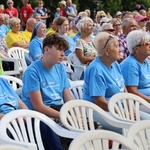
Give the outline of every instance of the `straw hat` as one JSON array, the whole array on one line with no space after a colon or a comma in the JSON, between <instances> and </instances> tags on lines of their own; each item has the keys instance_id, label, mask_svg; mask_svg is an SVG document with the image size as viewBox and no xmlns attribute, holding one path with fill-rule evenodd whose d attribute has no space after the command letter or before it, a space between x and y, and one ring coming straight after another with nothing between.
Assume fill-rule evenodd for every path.
<instances>
[{"instance_id":1,"label":"straw hat","mask_svg":"<svg viewBox=\"0 0 150 150\"><path fill-rule=\"evenodd\" d=\"M60 4L64 4L62 5L66 6L66 1L63 0L58 3Z\"/></svg>"}]
</instances>

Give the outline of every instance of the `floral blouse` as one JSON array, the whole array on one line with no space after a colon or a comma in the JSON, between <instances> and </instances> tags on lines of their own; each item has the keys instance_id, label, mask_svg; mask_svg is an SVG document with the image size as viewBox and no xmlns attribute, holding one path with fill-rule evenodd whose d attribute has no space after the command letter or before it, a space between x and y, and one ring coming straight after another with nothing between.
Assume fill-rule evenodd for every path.
<instances>
[{"instance_id":1,"label":"floral blouse","mask_svg":"<svg viewBox=\"0 0 150 150\"><path fill-rule=\"evenodd\" d=\"M80 38L76 40L76 48L83 50L85 56L96 56L97 52L93 43L93 41L89 42L85 41Z\"/></svg>"}]
</instances>

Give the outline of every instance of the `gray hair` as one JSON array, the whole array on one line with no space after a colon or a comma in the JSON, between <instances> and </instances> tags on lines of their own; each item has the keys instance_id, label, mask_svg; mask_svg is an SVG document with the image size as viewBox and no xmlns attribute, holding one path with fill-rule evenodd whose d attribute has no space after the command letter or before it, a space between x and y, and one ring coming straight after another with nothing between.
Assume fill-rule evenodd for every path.
<instances>
[{"instance_id":1,"label":"gray hair","mask_svg":"<svg viewBox=\"0 0 150 150\"><path fill-rule=\"evenodd\" d=\"M128 51L129 49L130 54L133 54L134 53L134 49L133 48L138 45L141 43L139 42L145 41L143 40L149 41L150 36L149 35L147 32L140 30L134 30L132 31L128 34L126 39L127 43Z\"/></svg>"},{"instance_id":2,"label":"gray hair","mask_svg":"<svg viewBox=\"0 0 150 150\"><path fill-rule=\"evenodd\" d=\"M122 22L122 28L123 28L129 25L131 21L136 20L132 18L125 18Z\"/></svg>"},{"instance_id":3,"label":"gray hair","mask_svg":"<svg viewBox=\"0 0 150 150\"><path fill-rule=\"evenodd\" d=\"M14 24L22 22L21 21L19 18L15 17L9 19L9 24L11 28L12 28Z\"/></svg>"},{"instance_id":4,"label":"gray hair","mask_svg":"<svg viewBox=\"0 0 150 150\"><path fill-rule=\"evenodd\" d=\"M104 47L106 44L108 40L111 35L109 33L105 32L101 32L97 34L94 39L94 44L97 51L98 56L102 57L104 54L104 49L105 51ZM112 35L114 38L115 40L116 38L116 37Z\"/></svg>"},{"instance_id":5,"label":"gray hair","mask_svg":"<svg viewBox=\"0 0 150 150\"><path fill-rule=\"evenodd\" d=\"M87 27L88 23L91 22L93 23L93 20L92 19L88 17L85 17L80 20L79 21L76 26L79 32L81 33L83 28Z\"/></svg>"}]
</instances>

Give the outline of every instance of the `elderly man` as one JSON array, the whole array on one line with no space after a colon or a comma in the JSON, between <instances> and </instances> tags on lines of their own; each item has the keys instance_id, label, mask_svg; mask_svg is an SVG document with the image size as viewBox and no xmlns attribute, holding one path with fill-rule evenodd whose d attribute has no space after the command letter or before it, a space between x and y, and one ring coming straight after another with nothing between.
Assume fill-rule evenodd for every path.
<instances>
[{"instance_id":1,"label":"elderly man","mask_svg":"<svg viewBox=\"0 0 150 150\"><path fill-rule=\"evenodd\" d=\"M26 30L22 32L23 36L29 44L31 37L34 26L37 21L35 21L37 20L33 18L29 18L27 21L26 26Z\"/></svg>"},{"instance_id":2,"label":"elderly man","mask_svg":"<svg viewBox=\"0 0 150 150\"><path fill-rule=\"evenodd\" d=\"M118 43L119 41L119 46L121 50L121 54L122 58L118 61L120 62L126 58L129 54L129 53L126 43L126 37L130 31L131 33L132 30L136 30L137 28L137 24L135 20L136 19L131 18L127 18L122 21L122 25L123 35L119 38Z\"/></svg>"}]
</instances>

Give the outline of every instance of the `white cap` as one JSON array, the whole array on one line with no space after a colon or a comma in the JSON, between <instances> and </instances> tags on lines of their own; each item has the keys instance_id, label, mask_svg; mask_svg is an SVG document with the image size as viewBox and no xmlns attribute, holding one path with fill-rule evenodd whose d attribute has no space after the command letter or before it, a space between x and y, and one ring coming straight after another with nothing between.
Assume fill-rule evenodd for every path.
<instances>
[{"instance_id":1,"label":"white cap","mask_svg":"<svg viewBox=\"0 0 150 150\"><path fill-rule=\"evenodd\" d=\"M6 4L7 3L8 4L9 3L13 3L11 4L15 3L11 0L7 0Z\"/></svg>"},{"instance_id":2,"label":"white cap","mask_svg":"<svg viewBox=\"0 0 150 150\"><path fill-rule=\"evenodd\" d=\"M119 10L116 14L116 16L121 15L122 15L122 12L120 11Z\"/></svg>"},{"instance_id":3,"label":"white cap","mask_svg":"<svg viewBox=\"0 0 150 150\"><path fill-rule=\"evenodd\" d=\"M111 19L107 18L108 17L104 17L100 20L100 24L103 23L109 23Z\"/></svg>"}]
</instances>

